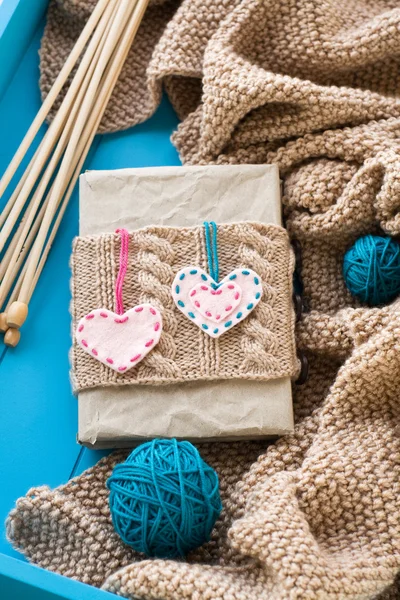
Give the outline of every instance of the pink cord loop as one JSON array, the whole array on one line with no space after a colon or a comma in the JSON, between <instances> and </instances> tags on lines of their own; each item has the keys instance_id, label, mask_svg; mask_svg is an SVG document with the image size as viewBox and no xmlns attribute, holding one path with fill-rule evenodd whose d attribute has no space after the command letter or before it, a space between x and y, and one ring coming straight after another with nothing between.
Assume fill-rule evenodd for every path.
<instances>
[{"instance_id":1,"label":"pink cord loop","mask_svg":"<svg viewBox=\"0 0 400 600\"><path fill-rule=\"evenodd\" d=\"M121 238L121 244L119 264L119 271L116 280L115 286L115 290L116 310L117 314L124 314L123 299L122 290L125 277L127 270L128 263L129 241L129 232L125 229L117 229L115 233L120 234Z\"/></svg>"}]
</instances>

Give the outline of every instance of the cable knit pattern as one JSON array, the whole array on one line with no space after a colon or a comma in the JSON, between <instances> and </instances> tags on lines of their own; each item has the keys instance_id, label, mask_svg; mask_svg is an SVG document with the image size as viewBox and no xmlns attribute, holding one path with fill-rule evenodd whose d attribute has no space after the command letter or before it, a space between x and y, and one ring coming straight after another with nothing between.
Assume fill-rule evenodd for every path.
<instances>
[{"instance_id":1,"label":"cable knit pattern","mask_svg":"<svg viewBox=\"0 0 400 600\"><path fill-rule=\"evenodd\" d=\"M138 366L138 378L146 380L154 377L163 379L170 378L182 379L182 371L176 361L176 345L175 338L178 328L175 307L171 295L171 282L175 274L172 266L175 260L175 255L172 244L176 236L173 229L165 231L165 238L162 234L157 236L151 233L139 231L136 235L136 242L139 248L137 260L140 267L137 275L139 285L142 291L139 297L139 303L148 303L152 304L162 311L163 319L163 332L158 345L149 355L145 363Z\"/></svg>"},{"instance_id":2,"label":"cable knit pattern","mask_svg":"<svg viewBox=\"0 0 400 600\"><path fill-rule=\"evenodd\" d=\"M208 269L203 227L183 228L151 227L131 233L128 271L125 278L123 294L126 308L145 302L151 303L161 310L163 317L163 331L158 346L135 368L122 375L113 371L86 353L75 343L72 355L72 380L77 391L98 386L130 384L156 384L186 381L241 378L265 380L286 376L292 376L298 371L294 335L294 314L291 297L294 260L286 231L279 226L246 223L218 225L219 259L223 277L235 268L248 266L255 269L261 277L263 288L263 299L249 317L218 340L211 339L177 309L171 296L171 286L176 272L191 264ZM84 277L91 282L81 287L74 283L72 310L74 324L91 309L104 307L112 310L114 305L114 289L120 241L112 234L77 239L74 244L73 277L81 281Z\"/></svg>"},{"instance_id":3,"label":"cable knit pattern","mask_svg":"<svg viewBox=\"0 0 400 600\"><path fill-rule=\"evenodd\" d=\"M124 73L124 90L115 90L120 105L110 104L102 128L130 125L150 115L159 100L162 82L182 121L173 139L184 163L276 163L284 182L283 201L288 232L301 243L304 295L309 311L297 326L297 339L311 366L307 384L294 387L295 433L272 443L211 444L199 447L203 456L219 473L224 511L210 542L184 561L143 561L114 537L106 501L105 474L121 456L115 455L60 489L35 491L19 501L9 520L9 537L31 560L53 570L92 583L130 599L173 600L399 600L400 596L400 401L399 302L384 307L364 308L347 291L341 272L343 253L362 233L387 233L400 237L400 9L398 0L184 0L151 7L140 30ZM46 93L95 0L53 0L42 48L42 90ZM76 273L74 286L90 287L90 280Z\"/></svg>"},{"instance_id":4,"label":"cable knit pattern","mask_svg":"<svg viewBox=\"0 0 400 600\"><path fill-rule=\"evenodd\" d=\"M291 355L295 355L294 339L287 337L283 338L276 335L277 320L281 318L280 314L281 308L286 302L285 297L291 296L291 289L290 278L294 268L294 259L293 254L286 266L287 273L284 278L287 283L286 287L279 288L272 283L281 275L280 270L285 260L286 249L281 246L280 231L271 232L268 245L266 246L262 233L250 224L246 223L238 231L240 260L244 266L254 269L260 276L263 282L263 296L255 314L243 322L241 343L244 359L241 365L241 372L245 375L250 372L257 373L269 372L272 376L279 368L279 347L288 343L292 346L286 349ZM292 312L288 326L292 329L294 325L294 316Z\"/></svg>"}]
</instances>

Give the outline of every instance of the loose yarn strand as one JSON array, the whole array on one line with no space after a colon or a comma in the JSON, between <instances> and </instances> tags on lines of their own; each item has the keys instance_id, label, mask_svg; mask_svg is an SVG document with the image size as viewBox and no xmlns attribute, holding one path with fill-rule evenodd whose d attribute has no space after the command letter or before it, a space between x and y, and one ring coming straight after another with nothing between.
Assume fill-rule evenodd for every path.
<instances>
[{"instance_id":1,"label":"loose yarn strand","mask_svg":"<svg viewBox=\"0 0 400 600\"><path fill-rule=\"evenodd\" d=\"M212 253L210 241L209 224L208 222L204 222L205 240L206 244L206 248L208 263L209 273L212 278L214 278L213 275L213 268Z\"/></svg>"},{"instance_id":2,"label":"loose yarn strand","mask_svg":"<svg viewBox=\"0 0 400 600\"><path fill-rule=\"evenodd\" d=\"M215 222L210 222L204 221L206 247L209 270L209 274L217 284L219 280L219 266L218 257L217 234L217 226ZM212 231L212 241L210 238L210 227Z\"/></svg>"},{"instance_id":3,"label":"loose yarn strand","mask_svg":"<svg viewBox=\"0 0 400 600\"><path fill-rule=\"evenodd\" d=\"M125 277L127 270L128 263L129 241L129 232L125 229L117 229L116 231L117 235L119 233L121 237L121 243L119 263L119 271L116 279L115 288L116 312L120 315L124 313L123 298L122 290Z\"/></svg>"},{"instance_id":4,"label":"loose yarn strand","mask_svg":"<svg viewBox=\"0 0 400 600\"><path fill-rule=\"evenodd\" d=\"M211 224L212 230L212 249L213 253L214 275L214 279L218 284L219 280L219 264L218 259L217 236L217 227L216 223L212 221L210 224Z\"/></svg>"}]
</instances>

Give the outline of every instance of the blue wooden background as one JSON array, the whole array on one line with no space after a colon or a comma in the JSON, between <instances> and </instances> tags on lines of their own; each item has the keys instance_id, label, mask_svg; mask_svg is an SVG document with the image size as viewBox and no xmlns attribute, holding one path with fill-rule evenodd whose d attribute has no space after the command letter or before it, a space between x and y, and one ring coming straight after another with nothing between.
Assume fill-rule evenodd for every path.
<instances>
[{"instance_id":1,"label":"blue wooden background","mask_svg":"<svg viewBox=\"0 0 400 600\"><path fill-rule=\"evenodd\" d=\"M77 402L70 389L68 354L71 342L69 307L69 259L72 239L78 232L78 194L75 190L47 263L31 301L29 318L23 328L20 345L15 349L8 349L0 343L1 412L0 427L0 472L1 476L0 519L2 524L18 497L25 494L30 487L41 485L57 486L96 462L102 453L82 448L76 443L77 421ZM0 175L4 171L40 106L38 51L44 24L43 12L46 0L4 0L0 11ZM97 136L85 166L86 169L106 169L180 164L178 156L170 141L170 135L179 122L172 108L165 99L156 114L147 122L123 133ZM12 598L91 598L95 590L23 564L21 555L15 552L5 538L4 525L0 527L0 599ZM2 207L7 198L7 194L0 202Z\"/></svg>"}]
</instances>

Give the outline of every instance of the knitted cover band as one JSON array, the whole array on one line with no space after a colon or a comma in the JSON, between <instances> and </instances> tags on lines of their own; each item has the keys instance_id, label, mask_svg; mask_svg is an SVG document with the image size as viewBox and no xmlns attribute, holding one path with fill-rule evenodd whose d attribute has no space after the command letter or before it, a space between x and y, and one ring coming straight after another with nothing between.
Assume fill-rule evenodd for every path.
<instances>
[{"instance_id":1,"label":"knitted cover band","mask_svg":"<svg viewBox=\"0 0 400 600\"><path fill-rule=\"evenodd\" d=\"M163 313L163 331L159 344L137 367L124 374L116 373L82 351L75 342L71 353L72 377L75 392L100 386L131 384L164 384L188 381L241 378L263 380L295 375L297 364L294 335L294 313L292 303L292 281L294 260L287 232L280 226L243 222L218 226L219 263L221 279L234 269L241 267L254 269L262 279L263 293L261 301L249 317L218 339L212 339L199 329L176 308L171 295L171 285L177 271L189 265L197 265L207 271L207 257L203 226L184 228L152 227L130 233L128 266L124 284L124 303L126 308L143 303L151 303ZM79 319L90 310L102 307L115 310L114 290L118 269L120 238L114 234L104 234L99 236L77 237L74 243L72 261L72 302L71 309L74 329Z\"/></svg>"}]
</instances>

